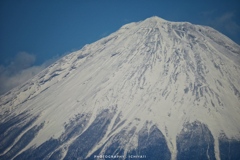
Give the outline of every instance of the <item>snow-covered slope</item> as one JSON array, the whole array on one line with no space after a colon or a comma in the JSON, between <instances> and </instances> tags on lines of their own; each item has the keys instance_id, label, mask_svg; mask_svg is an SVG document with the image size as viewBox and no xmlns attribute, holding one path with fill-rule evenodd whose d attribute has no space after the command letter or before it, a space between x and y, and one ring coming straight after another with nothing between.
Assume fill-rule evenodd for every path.
<instances>
[{"instance_id":1,"label":"snow-covered slope","mask_svg":"<svg viewBox=\"0 0 240 160\"><path fill-rule=\"evenodd\" d=\"M235 148L240 146L240 46L235 43L225 36L210 27L195 25L185 22L170 22L157 17L152 17L143 21L125 25L116 32L102 39L64 57L24 84L14 89L0 97L0 139L3 143L0 147L1 159L8 159L12 158L19 159L67 159L79 158L99 159L98 155L120 155L126 158L135 155L143 155L150 159L183 159L192 156L208 159L224 159L225 153L233 157L240 156ZM233 148L224 149L231 142ZM198 153L198 149L204 150Z\"/></svg>"}]
</instances>

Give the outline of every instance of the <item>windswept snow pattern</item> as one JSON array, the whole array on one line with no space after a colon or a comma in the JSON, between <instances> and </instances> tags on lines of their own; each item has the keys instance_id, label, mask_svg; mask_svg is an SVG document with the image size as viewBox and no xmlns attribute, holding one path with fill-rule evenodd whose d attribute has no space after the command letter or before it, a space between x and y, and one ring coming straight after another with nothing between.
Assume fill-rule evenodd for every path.
<instances>
[{"instance_id":1,"label":"windswept snow pattern","mask_svg":"<svg viewBox=\"0 0 240 160\"><path fill-rule=\"evenodd\" d=\"M240 151L240 46L235 43L225 36L210 27L195 25L185 22L170 22L157 17L152 17L140 22L127 24L114 33L94 43L84 46L81 50L71 53L53 64L29 81L0 97L0 159L110 159L98 155L118 155L123 159L129 159L133 156L142 156L147 159L240 159Z\"/></svg>"}]
</instances>

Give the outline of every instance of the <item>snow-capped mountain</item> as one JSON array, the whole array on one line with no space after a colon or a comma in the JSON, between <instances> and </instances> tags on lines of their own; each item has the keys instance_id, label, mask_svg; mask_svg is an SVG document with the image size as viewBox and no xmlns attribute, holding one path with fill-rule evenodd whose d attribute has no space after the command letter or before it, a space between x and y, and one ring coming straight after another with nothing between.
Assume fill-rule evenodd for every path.
<instances>
[{"instance_id":1,"label":"snow-capped mountain","mask_svg":"<svg viewBox=\"0 0 240 160\"><path fill-rule=\"evenodd\" d=\"M127 24L114 33L94 43L85 46L80 50L72 53L59 60L29 81L0 97L0 159L109 159L193 159L240 159L240 46L235 43L217 31L209 27L191 24L187 22L170 22L157 17L152 17L140 22Z\"/></svg>"}]
</instances>

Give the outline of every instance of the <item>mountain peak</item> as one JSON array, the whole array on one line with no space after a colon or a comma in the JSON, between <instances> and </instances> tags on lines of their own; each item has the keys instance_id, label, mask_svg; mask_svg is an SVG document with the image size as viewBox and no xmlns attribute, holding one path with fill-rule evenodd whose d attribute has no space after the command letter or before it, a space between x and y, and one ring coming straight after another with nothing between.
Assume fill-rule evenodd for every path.
<instances>
[{"instance_id":1,"label":"mountain peak","mask_svg":"<svg viewBox=\"0 0 240 160\"><path fill-rule=\"evenodd\" d=\"M153 16L153 17L148 18L141 22L144 24L150 25L148 24L157 25L161 25L167 23L168 22L170 22L157 16Z\"/></svg>"},{"instance_id":2,"label":"mountain peak","mask_svg":"<svg viewBox=\"0 0 240 160\"><path fill-rule=\"evenodd\" d=\"M161 22L166 22L168 21L164 19L157 16L152 16L152 17L145 19L147 20Z\"/></svg>"}]
</instances>

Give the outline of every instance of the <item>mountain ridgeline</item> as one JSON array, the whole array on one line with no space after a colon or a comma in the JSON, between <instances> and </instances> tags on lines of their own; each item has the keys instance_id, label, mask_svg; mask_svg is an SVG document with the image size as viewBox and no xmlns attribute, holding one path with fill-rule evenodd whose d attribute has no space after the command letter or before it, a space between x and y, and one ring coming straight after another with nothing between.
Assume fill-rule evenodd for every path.
<instances>
[{"instance_id":1,"label":"mountain ridgeline","mask_svg":"<svg viewBox=\"0 0 240 160\"><path fill-rule=\"evenodd\" d=\"M18 160L32 159L37 160L57 160L62 159L66 160L81 159L121 159L178 160L193 159L206 160L224 159L233 160L240 159L240 46L225 36L210 27L191 24L187 22L170 22L157 17L152 17L143 21L124 25L117 31L106 37L84 47L80 50L67 55L53 64L24 84L10 91L0 97L0 160L7 160L11 159Z\"/></svg>"}]
</instances>

